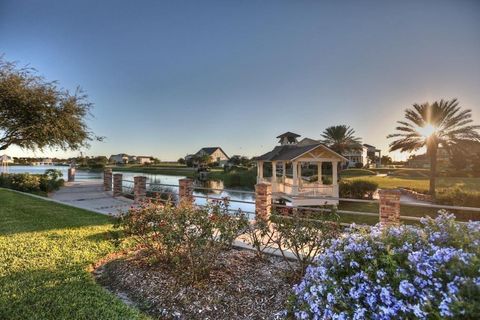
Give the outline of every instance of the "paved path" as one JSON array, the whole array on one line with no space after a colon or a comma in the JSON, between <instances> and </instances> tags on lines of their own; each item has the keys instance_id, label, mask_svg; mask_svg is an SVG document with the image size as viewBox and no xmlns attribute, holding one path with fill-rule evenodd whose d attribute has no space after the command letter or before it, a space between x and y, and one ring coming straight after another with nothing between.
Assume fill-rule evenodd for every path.
<instances>
[{"instance_id":1,"label":"paved path","mask_svg":"<svg viewBox=\"0 0 480 320\"><path fill-rule=\"evenodd\" d=\"M100 180L84 180L86 181L81 181L69 183L67 182L64 187L52 194L50 197L55 200L66 204L103 214L110 214L115 215L122 211L126 211L133 204L133 200L122 197L113 198L112 192L105 192L103 189L103 182Z\"/></svg>"}]
</instances>

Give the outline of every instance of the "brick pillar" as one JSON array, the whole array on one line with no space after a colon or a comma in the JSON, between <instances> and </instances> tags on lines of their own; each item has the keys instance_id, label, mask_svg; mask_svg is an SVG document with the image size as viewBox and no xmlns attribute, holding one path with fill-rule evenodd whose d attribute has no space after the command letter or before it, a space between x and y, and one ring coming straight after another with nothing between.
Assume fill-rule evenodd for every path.
<instances>
[{"instance_id":1,"label":"brick pillar","mask_svg":"<svg viewBox=\"0 0 480 320\"><path fill-rule=\"evenodd\" d=\"M111 191L112 189L112 169L105 169L104 172L104 181L103 183L105 192L106 191Z\"/></svg>"},{"instance_id":2,"label":"brick pillar","mask_svg":"<svg viewBox=\"0 0 480 320\"><path fill-rule=\"evenodd\" d=\"M379 204L380 202L379 211L379 219L380 224L385 226L390 225L395 225L400 223L400 198L401 192L398 190L379 190Z\"/></svg>"},{"instance_id":3,"label":"brick pillar","mask_svg":"<svg viewBox=\"0 0 480 320\"><path fill-rule=\"evenodd\" d=\"M137 203L139 202L146 197L146 179L148 179L144 176L135 176L134 179L134 202Z\"/></svg>"},{"instance_id":4,"label":"brick pillar","mask_svg":"<svg viewBox=\"0 0 480 320\"><path fill-rule=\"evenodd\" d=\"M117 197L122 195L123 194L123 190L122 185L123 175L118 173L113 175L113 197Z\"/></svg>"},{"instance_id":5,"label":"brick pillar","mask_svg":"<svg viewBox=\"0 0 480 320\"><path fill-rule=\"evenodd\" d=\"M193 195L193 180L191 179L186 178L184 179L179 179L179 202L182 203L193 203L194 200Z\"/></svg>"},{"instance_id":6,"label":"brick pillar","mask_svg":"<svg viewBox=\"0 0 480 320\"><path fill-rule=\"evenodd\" d=\"M68 182L74 182L75 180L75 168L71 167L68 170Z\"/></svg>"},{"instance_id":7,"label":"brick pillar","mask_svg":"<svg viewBox=\"0 0 480 320\"><path fill-rule=\"evenodd\" d=\"M255 185L255 210L257 219L261 219L268 220L271 213L272 201L272 189L271 184L267 183L260 183Z\"/></svg>"}]
</instances>

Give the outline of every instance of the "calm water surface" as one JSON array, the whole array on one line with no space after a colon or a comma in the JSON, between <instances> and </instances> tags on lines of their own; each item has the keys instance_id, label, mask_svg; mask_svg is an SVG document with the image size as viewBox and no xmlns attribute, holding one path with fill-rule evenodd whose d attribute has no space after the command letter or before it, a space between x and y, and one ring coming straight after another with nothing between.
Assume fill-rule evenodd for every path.
<instances>
[{"instance_id":1,"label":"calm water surface","mask_svg":"<svg viewBox=\"0 0 480 320\"><path fill-rule=\"evenodd\" d=\"M197 189L193 192L195 196L205 197L207 196L211 199L228 197L232 202L230 202L230 209L235 210L240 209L245 212L255 212L254 204L240 203L233 201L238 201L255 202L254 194L248 194L233 190L223 191ZM150 174L134 172L115 172L123 174L123 184L125 191L132 190L134 177L141 175L147 177L147 189L154 188L155 184L173 185L167 187L178 194L178 180L186 177L184 176L178 176L158 174ZM22 173L43 174L48 169L55 169L59 170L63 173L63 177L66 179L69 166L9 166L8 173ZM96 172L77 170L75 178L77 181L94 180L102 180L103 176L103 172ZM204 182L196 181L195 186L217 189L224 189L223 181L206 181ZM195 202L198 204L205 204L208 199L196 198ZM149 185L151 182L152 186Z\"/></svg>"}]
</instances>

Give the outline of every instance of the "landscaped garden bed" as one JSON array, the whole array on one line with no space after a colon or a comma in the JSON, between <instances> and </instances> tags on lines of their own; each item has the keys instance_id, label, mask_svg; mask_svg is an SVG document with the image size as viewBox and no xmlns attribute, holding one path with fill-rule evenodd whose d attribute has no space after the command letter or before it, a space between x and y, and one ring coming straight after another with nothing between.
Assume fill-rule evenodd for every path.
<instances>
[{"instance_id":1,"label":"landscaped garden bed","mask_svg":"<svg viewBox=\"0 0 480 320\"><path fill-rule=\"evenodd\" d=\"M0 189L0 265L7 267L0 270L0 318L11 319L99 318L104 319L165 318L178 319L272 319L286 317L305 319L321 318L394 319L410 319L477 318L480 313L480 223L458 224L451 215L441 214L437 219L426 219L420 226L366 227L351 226L348 230L336 230L331 221L302 220L303 216L273 216L267 221L246 224L242 216L227 216L225 209L218 205L207 208L160 205L154 202L131 209L119 222L120 230L112 230L112 218ZM266 240L285 251L311 253L308 257L296 262L263 253L263 246L255 240ZM258 251L232 249L232 242L239 234ZM119 247L117 235L124 241ZM88 270L93 270L96 283Z\"/></svg>"},{"instance_id":2,"label":"landscaped garden bed","mask_svg":"<svg viewBox=\"0 0 480 320\"><path fill-rule=\"evenodd\" d=\"M184 276L181 271L172 269L169 264L153 263L143 251L136 251L129 254L121 255L98 265L94 272L98 281L125 301L129 301L145 312L155 317L181 319L274 319L279 317L285 309L285 303L291 293L292 284L287 280L289 270L282 258L271 256L260 259L252 251L232 249L220 253L209 275L208 279L192 284L185 283Z\"/></svg>"}]
</instances>

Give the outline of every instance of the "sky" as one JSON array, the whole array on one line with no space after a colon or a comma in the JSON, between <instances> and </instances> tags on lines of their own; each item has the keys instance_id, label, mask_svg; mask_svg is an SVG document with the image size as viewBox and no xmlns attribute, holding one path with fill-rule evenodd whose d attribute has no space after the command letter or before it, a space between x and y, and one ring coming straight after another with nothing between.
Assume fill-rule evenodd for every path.
<instances>
[{"instance_id":1,"label":"sky","mask_svg":"<svg viewBox=\"0 0 480 320\"><path fill-rule=\"evenodd\" d=\"M350 125L364 142L378 147L387 154L389 141L385 137L394 131L396 121L401 120L405 109L413 104L444 99L458 98L462 107L472 109L475 122L480 123L480 0L389 1L279 1L210 0L196 1L100 1L0 0L0 51L5 59L34 67L49 80L57 80L62 87L73 91L78 85L84 89L95 106L87 124L95 134L106 137L105 142L94 142L89 149L82 150L86 156L122 153L155 156L163 160L174 160L207 146L220 146L230 155L238 154L253 156L267 152L277 144L276 136L286 131L317 139L327 126L342 124ZM15 156L78 156L78 151L65 152L54 150L32 152L12 147L6 153ZM403 159L405 155L393 153L394 159Z\"/></svg>"}]
</instances>

